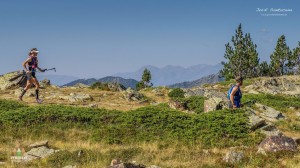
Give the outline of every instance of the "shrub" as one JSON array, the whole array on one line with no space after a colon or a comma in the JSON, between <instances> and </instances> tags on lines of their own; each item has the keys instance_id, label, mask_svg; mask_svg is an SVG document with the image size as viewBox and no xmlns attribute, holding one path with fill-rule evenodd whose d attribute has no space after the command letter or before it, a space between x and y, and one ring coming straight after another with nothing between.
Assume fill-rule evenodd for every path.
<instances>
[{"instance_id":1,"label":"shrub","mask_svg":"<svg viewBox=\"0 0 300 168\"><path fill-rule=\"evenodd\" d=\"M108 86L108 83L97 82L93 83L90 87L92 89L98 89L108 91L110 90Z\"/></svg>"},{"instance_id":2,"label":"shrub","mask_svg":"<svg viewBox=\"0 0 300 168\"><path fill-rule=\"evenodd\" d=\"M99 141L110 144L128 144L141 142L168 141L176 141L188 144L198 142L208 147L219 146L232 146L245 143L246 144L254 142L249 135L248 118L243 110L221 110L216 112L204 113L197 115L186 114L169 108L164 104L156 106L149 106L125 112L112 110L85 108L51 105L46 106L20 107L18 109L4 110L0 107L0 125L1 127L0 134L16 137L34 136L38 137L43 136L65 140L68 129L74 129L85 130L89 136L85 137L89 140ZM204 98L198 97L192 97L187 100L189 100L191 109L198 109L198 102L200 105ZM15 105L12 101L6 104L6 100L0 100L1 104L7 107ZM65 153L67 156L71 153ZM30 132L25 130L31 130Z\"/></svg>"},{"instance_id":3,"label":"shrub","mask_svg":"<svg viewBox=\"0 0 300 168\"><path fill-rule=\"evenodd\" d=\"M185 92L180 88L176 88L174 89L170 92L168 94L169 97L172 98L184 98L184 96Z\"/></svg>"}]
</instances>

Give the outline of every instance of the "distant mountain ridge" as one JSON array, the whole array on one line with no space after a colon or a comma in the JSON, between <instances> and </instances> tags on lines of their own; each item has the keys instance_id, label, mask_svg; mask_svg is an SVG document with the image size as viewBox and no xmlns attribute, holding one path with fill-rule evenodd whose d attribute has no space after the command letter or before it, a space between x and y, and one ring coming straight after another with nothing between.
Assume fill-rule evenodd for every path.
<instances>
[{"instance_id":1,"label":"distant mountain ridge","mask_svg":"<svg viewBox=\"0 0 300 168\"><path fill-rule=\"evenodd\" d=\"M61 86L65 84L73 81L79 79L78 77L70 76L66 75L62 75L48 74L37 74L38 80L49 79L52 85L53 84L59 86Z\"/></svg>"},{"instance_id":2,"label":"distant mountain ridge","mask_svg":"<svg viewBox=\"0 0 300 168\"><path fill-rule=\"evenodd\" d=\"M109 83L114 82L119 83L126 87L126 88L130 87L134 89L135 88L138 81L137 81L133 79L125 79L120 77L108 76L103 78L97 79L93 78L85 79L79 79L71 82L64 85L62 86L73 86L77 84L77 83L81 83L87 85L91 85L96 82L100 82Z\"/></svg>"},{"instance_id":3,"label":"distant mountain ridge","mask_svg":"<svg viewBox=\"0 0 300 168\"><path fill-rule=\"evenodd\" d=\"M197 80L192 81L188 81L180 83L173 84L168 86L168 87L173 88L191 88L196 86L200 86L204 84L213 84L219 82L224 81L224 78L220 77L219 73L215 74L214 74L203 77Z\"/></svg>"},{"instance_id":4,"label":"distant mountain ridge","mask_svg":"<svg viewBox=\"0 0 300 168\"><path fill-rule=\"evenodd\" d=\"M140 80L144 70L146 68L151 71L152 78L151 82L156 86L165 86L186 81L192 81L211 74L215 74L219 72L221 70L222 66L221 64L212 65L200 64L198 65L192 66L185 68L180 66L176 66L170 65L160 68L154 66L148 65L141 68L134 72L122 73L118 73L113 75L115 76L119 76L123 78L129 78L137 80Z\"/></svg>"}]
</instances>

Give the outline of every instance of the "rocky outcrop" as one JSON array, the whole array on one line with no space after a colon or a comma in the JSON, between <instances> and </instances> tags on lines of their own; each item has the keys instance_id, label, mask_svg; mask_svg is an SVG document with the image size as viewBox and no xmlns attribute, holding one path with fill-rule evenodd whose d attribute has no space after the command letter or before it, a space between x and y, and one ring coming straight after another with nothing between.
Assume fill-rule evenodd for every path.
<instances>
[{"instance_id":1,"label":"rocky outcrop","mask_svg":"<svg viewBox=\"0 0 300 168\"><path fill-rule=\"evenodd\" d=\"M123 92L124 98L129 101L138 101L142 100L145 96L137 91L133 90L130 88L127 89L127 90Z\"/></svg>"},{"instance_id":2,"label":"rocky outcrop","mask_svg":"<svg viewBox=\"0 0 300 168\"><path fill-rule=\"evenodd\" d=\"M273 122L278 120L280 119L284 119L285 117L282 113L270 107L260 104L256 103L255 105L257 106L260 111L262 111L261 116L262 117L269 121Z\"/></svg>"},{"instance_id":3,"label":"rocky outcrop","mask_svg":"<svg viewBox=\"0 0 300 168\"><path fill-rule=\"evenodd\" d=\"M90 96L89 94L73 93L72 93L68 96L59 96L59 98L65 100L69 100L71 102L84 101L82 102L87 101L91 101L93 100L92 96Z\"/></svg>"},{"instance_id":4,"label":"rocky outcrop","mask_svg":"<svg viewBox=\"0 0 300 168\"><path fill-rule=\"evenodd\" d=\"M270 77L258 78L260 79L256 80L255 81L253 84L246 87L245 86L245 91L250 92L250 91L261 92L271 94L282 94L292 96L300 96L300 76L296 75L294 75L292 76Z\"/></svg>"},{"instance_id":5,"label":"rocky outcrop","mask_svg":"<svg viewBox=\"0 0 300 168\"><path fill-rule=\"evenodd\" d=\"M18 88L17 82L19 81L19 77L18 79L17 77L23 74L23 71L13 71L15 72L11 72L0 76L0 90L4 90ZM9 80L12 79L13 79L16 78L16 80L12 81Z\"/></svg>"},{"instance_id":6,"label":"rocky outcrop","mask_svg":"<svg viewBox=\"0 0 300 168\"><path fill-rule=\"evenodd\" d=\"M255 130L262 127L262 126L266 125L266 124L265 120L258 116L254 114L251 114L249 117L249 119L250 129L254 131Z\"/></svg>"},{"instance_id":7,"label":"rocky outcrop","mask_svg":"<svg viewBox=\"0 0 300 168\"><path fill-rule=\"evenodd\" d=\"M118 83L108 83L108 87L110 91L121 92L126 90L126 86L125 88L122 84Z\"/></svg>"},{"instance_id":8,"label":"rocky outcrop","mask_svg":"<svg viewBox=\"0 0 300 168\"><path fill-rule=\"evenodd\" d=\"M291 138L284 136L270 136L265 139L259 144L258 151L260 153L272 152L285 151L296 151L297 149L297 145L295 141Z\"/></svg>"},{"instance_id":9,"label":"rocky outcrop","mask_svg":"<svg viewBox=\"0 0 300 168\"><path fill-rule=\"evenodd\" d=\"M43 141L32 144L28 146L29 149L31 149L22 156L15 156L11 158L12 160L12 162L29 162L37 159L41 159L49 156L60 150L56 150L49 148L48 141L46 140L47 141Z\"/></svg>"},{"instance_id":10,"label":"rocky outcrop","mask_svg":"<svg viewBox=\"0 0 300 168\"><path fill-rule=\"evenodd\" d=\"M225 93L220 92L212 90L206 90L204 93L204 97L207 98L204 102L204 112L206 112L218 110L219 110L230 107L229 106L230 102Z\"/></svg>"},{"instance_id":11,"label":"rocky outcrop","mask_svg":"<svg viewBox=\"0 0 300 168\"><path fill-rule=\"evenodd\" d=\"M230 102L225 93L220 92L215 90L206 89L202 88L195 88L191 89L184 89L185 93L185 97L196 96L202 96L206 98L204 102L204 112L219 110L230 107L229 106Z\"/></svg>"}]
</instances>

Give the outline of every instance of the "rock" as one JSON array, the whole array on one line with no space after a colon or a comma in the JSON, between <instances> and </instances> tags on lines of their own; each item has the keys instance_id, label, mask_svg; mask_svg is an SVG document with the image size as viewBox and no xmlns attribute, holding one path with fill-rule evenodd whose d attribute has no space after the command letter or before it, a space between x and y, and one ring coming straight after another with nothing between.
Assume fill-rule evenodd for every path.
<instances>
[{"instance_id":1,"label":"rock","mask_svg":"<svg viewBox=\"0 0 300 168\"><path fill-rule=\"evenodd\" d=\"M142 100L145 96L137 91L133 90L130 88L126 90L123 94L125 99L129 101L133 100L134 101L138 101Z\"/></svg>"},{"instance_id":2,"label":"rock","mask_svg":"<svg viewBox=\"0 0 300 168\"><path fill-rule=\"evenodd\" d=\"M119 83L112 82L114 83L108 83L108 87L110 91L121 92L126 90L126 87Z\"/></svg>"},{"instance_id":3,"label":"rock","mask_svg":"<svg viewBox=\"0 0 300 168\"><path fill-rule=\"evenodd\" d=\"M23 74L23 71L13 71L15 72L11 72L0 76L0 90L4 90L16 88L20 87L16 84L18 82L20 78L17 78L17 79L13 81L8 81L11 79L15 77L17 77Z\"/></svg>"},{"instance_id":4,"label":"rock","mask_svg":"<svg viewBox=\"0 0 300 168\"><path fill-rule=\"evenodd\" d=\"M240 151L230 151L228 152L227 152L225 157L223 159L226 163L230 163L234 164L240 162L244 157L244 153Z\"/></svg>"},{"instance_id":5,"label":"rock","mask_svg":"<svg viewBox=\"0 0 300 168\"><path fill-rule=\"evenodd\" d=\"M261 116L266 119L273 122L278 120L281 119L285 118L282 113L270 107L260 104L257 103L255 104L262 112Z\"/></svg>"},{"instance_id":6,"label":"rock","mask_svg":"<svg viewBox=\"0 0 300 168\"><path fill-rule=\"evenodd\" d=\"M261 132L267 136L281 136L282 134L282 132L277 129L276 126L272 125L267 125L261 128Z\"/></svg>"},{"instance_id":7,"label":"rock","mask_svg":"<svg viewBox=\"0 0 300 168\"><path fill-rule=\"evenodd\" d=\"M92 101L93 99L89 94L73 93L71 93L70 96L60 96L58 97L64 100L68 100L72 102L81 101Z\"/></svg>"},{"instance_id":8,"label":"rock","mask_svg":"<svg viewBox=\"0 0 300 168\"><path fill-rule=\"evenodd\" d=\"M258 152L261 153L265 154L267 152L287 151L297 151L297 145L295 141L292 138L284 136L272 136L268 137L261 142L258 147Z\"/></svg>"},{"instance_id":9,"label":"rock","mask_svg":"<svg viewBox=\"0 0 300 168\"><path fill-rule=\"evenodd\" d=\"M254 114L252 114L249 116L250 126L251 130L256 130L256 129L261 127L265 125L266 124L265 120Z\"/></svg>"},{"instance_id":10,"label":"rock","mask_svg":"<svg viewBox=\"0 0 300 168\"><path fill-rule=\"evenodd\" d=\"M206 89L202 88L197 88L193 89L183 89L185 93L184 95L185 97L198 96L204 96L205 92Z\"/></svg>"},{"instance_id":11,"label":"rock","mask_svg":"<svg viewBox=\"0 0 300 168\"><path fill-rule=\"evenodd\" d=\"M44 141L37 142L33 144L29 145L29 148L35 148L39 147L44 146L48 147L48 140L44 140Z\"/></svg>"},{"instance_id":12,"label":"rock","mask_svg":"<svg viewBox=\"0 0 300 168\"><path fill-rule=\"evenodd\" d=\"M252 84L256 91L272 94L283 94L291 96L299 96L300 94L300 79L298 75L294 75L292 76L285 76L266 78L261 78L258 80L257 80Z\"/></svg>"},{"instance_id":13,"label":"rock","mask_svg":"<svg viewBox=\"0 0 300 168\"><path fill-rule=\"evenodd\" d=\"M170 100L168 104L170 108L177 110L187 110L187 104L179 101L177 100Z\"/></svg>"},{"instance_id":14,"label":"rock","mask_svg":"<svg viewBox=\"0 0 300 168\"><path fill-rule=\"evenodd\" d=\"M225 93L219 92L212 90L206 90L204 96L204 97L208 98L204 101L204 112L206 112L218 110L219 110L230 107L229 106L230 102Z\"/></svg>"},{"instance_id":15,"label":"rock","mask_svg":"<svg viewBox=\"0 0 300 168\"><path fill-rule=\"evenodd\" d=\"M300 145L300 138L298 137L294 137L293 140L297 143L295 144Z\"/></svg>"},{"instance_id":16,"label":"rock","mask_svg":"<svg viewBox=\"0 0 300 168\"><path fill-rule=\"evenodd\" d=\"M53 149L51 149L45 146L40 146L42 147L32 148L30 151L26 152L27 153L23 156L27 157L28 161L34 160L35 159L44 158L51 155L51 154L55 153L55 150Z\"/></svg>"},{"instance_id":17,"label":"rock","mask_svg":"<svg viewBox=\"0 0 300 168\"><path fill-rule=\"evenodd\" d=\"M300 117L300 112L296 112L296 114L295 112L296 116Z\"/></svg>"},{"instance_id":18,"label":"rock","mask_svg":"<svg viewBox=\"0 0 300 168\"><path fill-rule=\"evenodd\" d=\"M47 87L51 85L50 82L50 80L49 79L45 79L41 81L40 82L40 87L44 87L43 88Z\"/></svg>"}]
</instances>

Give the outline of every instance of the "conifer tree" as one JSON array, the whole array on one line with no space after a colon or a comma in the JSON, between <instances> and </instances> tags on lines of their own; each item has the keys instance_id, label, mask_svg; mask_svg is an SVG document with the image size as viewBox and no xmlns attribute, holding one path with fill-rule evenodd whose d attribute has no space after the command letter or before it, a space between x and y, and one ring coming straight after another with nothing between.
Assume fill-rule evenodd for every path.
<instances>
[{"instance_id":1,"label":"conifer tree","mask_svg":"<svg viewBox=\"0 0 300 168\"><path fill-rule=\"evenodd\" d=\"M289 63L288 63L290 68L296 68L296 73L299 74L300 72L300 42L298 42L298 45L295 49L294 47L290 60L289 58Z\"/></svg>"},{"instance_id":2,"label":"conifer tree","mask_svg":"<svg viewBox=\"0 0 300 168\"><path fill-rule=\"evenodd\" d=\"M293 66L292 65L289 60L291 59L292 55L292 53L289 48L287 44L286 45L286 40L284 35L281 35L278 40L277 43L276 47L274 51L271 55L270 57L271 61L271 74L275 76L283 75L287 73L285 70L285 68L289 67Z\"/></svg>"},{"instance_id":3,"label":"conifer tree","mask_svg":"<svg viewBox=\"0 0 300 168\"><path fill-rule=\"evenodd\" d=\"M226 48L225 52L224 57L227 61L228 62L222 62L223 68L220 72L221 76L225 77L226 81L227 80L237 77L235 76L242 76L246 78L249 78L254 77L258 75L259 67L259 63L258 54L256 50L257 46L252 41L250 34L246 33L244 36L242 29L242 25L240 24L236 30L236 32L235 36L233 36L231 41L233 46L228 42L225 46Z\"/></svg>"}]
</instances>

